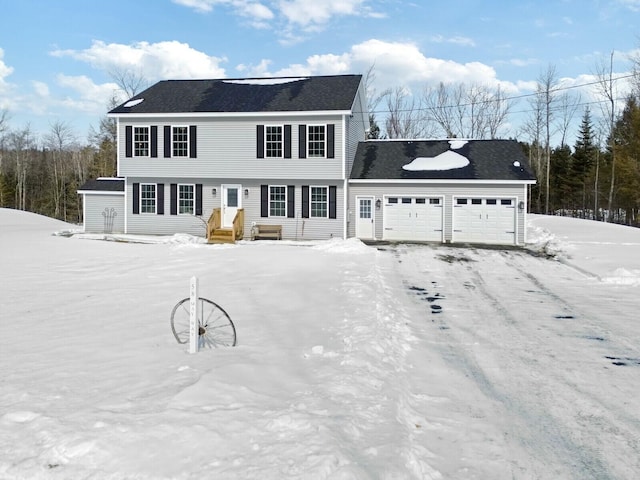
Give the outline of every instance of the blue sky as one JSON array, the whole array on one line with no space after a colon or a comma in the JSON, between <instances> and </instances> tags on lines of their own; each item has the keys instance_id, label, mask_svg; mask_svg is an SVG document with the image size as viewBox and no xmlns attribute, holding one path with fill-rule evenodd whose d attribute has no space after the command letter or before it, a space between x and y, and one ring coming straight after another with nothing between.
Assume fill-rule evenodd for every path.
<instances>
[{"instance_id":1,"label":"blue sky","mask_svg":"<svg viewBox=\"0 0 640 480\"><path fill-rule=\"evenodd\" d=\"M67 122L81 141L106 112L108 99L118 90L110 72L135 71L150 83L169 78L206 78L363 73L375 63L375 91L403 86L417 96L424 87L443 81L500 86L511 96L531 94L541 73L553 64L564 86L581 85L593 81L596 65L614 53L616 75L629 74L628 56L640 52L640 0L544 0L511 2L470 0L449 1L357 0L0 0L0 109L8 110L10 128L22 128L29 123L33 131L43 135L54 121Z\"/></svg>"}]
</instances>

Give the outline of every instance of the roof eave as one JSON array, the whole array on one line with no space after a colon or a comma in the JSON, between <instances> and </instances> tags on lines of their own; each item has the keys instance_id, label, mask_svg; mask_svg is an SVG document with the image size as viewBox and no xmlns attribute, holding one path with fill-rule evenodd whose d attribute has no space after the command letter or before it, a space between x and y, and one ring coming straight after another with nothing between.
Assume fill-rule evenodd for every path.
<instances>
[{"instance_id":1,"label":"roof eave","mask_svg":"<svg viewBox=\"0 0 640 480\"><path fill-rule=\"evenodd\" d=\"M506 180L476 179L456 179L450 178L452 179L349 179L349 183L361 183L365 184L378 183L391 183L395 184L410 183L433 183L437 184L454 183L492 184L523 184L532 185L537 183L536 180Z\"/></svg>"},{"instance_id":2,"label":"roof eave","mask_svg":"<svg viewBox=\"0 0 640 480\"><path fill-rule=\"evenodd\" d=\"M353 110L324 110L322 111L292 111L246 112L190 112L168 113L107 113L107 117L112 118L146 118L150 117L171 118L191 117L196 118L221 117L253 117L257 116L266 117L293 116L334 116L351 115Z\"/></svg>"}]
</instances>

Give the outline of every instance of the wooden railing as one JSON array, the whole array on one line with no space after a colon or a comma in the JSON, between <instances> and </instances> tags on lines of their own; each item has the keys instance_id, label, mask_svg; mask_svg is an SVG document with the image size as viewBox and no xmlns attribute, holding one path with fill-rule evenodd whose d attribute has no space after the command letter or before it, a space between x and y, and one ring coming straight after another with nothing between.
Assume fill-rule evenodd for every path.
<instances>
[{"instance_id":1,"label":"wooden railing","mask_svg":"<svg viewBox=\"0 0 640 480\"><path fill-rule=\"evenodd\" d=\"M228 237L232 242L244 238L244 209L238 209L233 221L231 228L222 228L221 215L221 208L215 208L212 213L207 223L207 228L206 237L208 241L211 241L217 230L232 234Z\"/></svg>"},{"instance_id":2,"label":"wooden railing","mask_svg":"<svg viewBox=\"0 0 640 480\"><path fill-rule=\"evenodd\" d=\"M244 236L244 209L238 209L233 221L233 237L234 243L238 239L242 239Z\"/></svg>"}]
</instances>

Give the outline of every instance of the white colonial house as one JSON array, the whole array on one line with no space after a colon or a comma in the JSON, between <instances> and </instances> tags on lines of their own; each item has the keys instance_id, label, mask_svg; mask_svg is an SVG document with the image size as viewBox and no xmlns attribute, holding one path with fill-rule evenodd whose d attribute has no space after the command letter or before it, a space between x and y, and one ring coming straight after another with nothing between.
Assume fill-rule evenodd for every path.
<instances>
[{"instance_id":1,"label":"white colonial house","mask_svg":"<svg viewBox=\"0 0 640 480\"><path fill-rule=\"evenodd\" d=\"M117 120L118 152L118 178L89 180L78 192L84 197L84 228L86 232L168 235L181 232L208 237L211 242L256 238L276 238L303 240L356 237L368 240L523 244L528 185L536 182L516 141L496 140L366 141L369 124L362 75L339 75L292 78L181 80L161 81L108 113Z\"/></svg>"}]
</instances>

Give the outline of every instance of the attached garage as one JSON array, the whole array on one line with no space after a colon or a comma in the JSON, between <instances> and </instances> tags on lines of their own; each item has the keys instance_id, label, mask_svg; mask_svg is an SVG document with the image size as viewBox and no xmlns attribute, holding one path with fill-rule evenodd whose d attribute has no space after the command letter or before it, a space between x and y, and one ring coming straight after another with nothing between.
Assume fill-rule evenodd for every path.
<instances>
[{"instance_id":1,"label":"attached garage","mask_svg":"<svg viewBox=\"0 0 640 480\"><path fill-rule=\"evenodd\" d=\"M441 197L413 196L385 196L383 215L383 240L434 241L443 242L443 202Z\"/></svg>"},{"instance_id":2,"label":"attached garage","mask_svg":"<svg viewBox=\"0 0 640 480\"><path fill-rule=\"evenodd\" d=\"M478 243L502 245L518 245L526 242L526 209L529 186L536 182L520 144L512 140L453 140L402 140L361 142L358 146L349 182L347 235L363 239L451 243ZM364 198L367 211L360 208Z\"/></svg>"}]
</instances>

